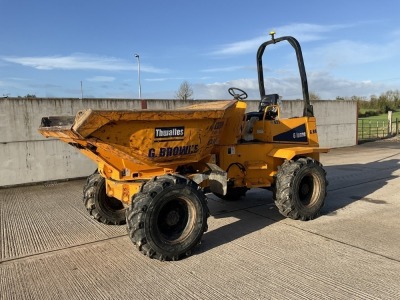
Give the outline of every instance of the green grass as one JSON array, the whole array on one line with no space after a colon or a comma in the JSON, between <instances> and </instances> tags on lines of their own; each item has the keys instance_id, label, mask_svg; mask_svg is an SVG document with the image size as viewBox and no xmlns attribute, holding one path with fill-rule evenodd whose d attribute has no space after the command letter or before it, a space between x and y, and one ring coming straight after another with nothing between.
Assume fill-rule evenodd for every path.
<instances>
[{"instance_id":1,"label":"green grass","mask_svg":"<svg viewBox=\"0 0 400 300\"><path fill-rule=\"evenodd\" d=\"M359 120L377 121L387 121L388 119L388 115L386 114L381 114L377 116L373 116L365 118L359 118ZM398 112L393 112L392 117L392 121L395 121L396 119L400 120L400 111L396 111ZM362 110L361 112L363 112Z\"/></svg>"},{"instance_id":2,"label":"green grass","mask_svg":"<svg viewBox=\"0 0 400 300\"><path fill-rule=\"evenodd\" d=\"M377 109L370 109L360 108L360 113L363 114L368 111L374 111L374 112L379 110Z\"/></svg>"},{"instance_id":3,"label":"green grass","mask_svg":"<svg viewBox=\"0 0 400 300\"><path fill-rule=\"evenodd\" d=\"M388 130L388 114L379 114L381 115L362 118L358 118L358 134L359 140L366 139L383 138L387 136ZM392 115L392 122L396 122L396 117L400 122L400 112L394 112Z\"/></svg>"}]
</instances>

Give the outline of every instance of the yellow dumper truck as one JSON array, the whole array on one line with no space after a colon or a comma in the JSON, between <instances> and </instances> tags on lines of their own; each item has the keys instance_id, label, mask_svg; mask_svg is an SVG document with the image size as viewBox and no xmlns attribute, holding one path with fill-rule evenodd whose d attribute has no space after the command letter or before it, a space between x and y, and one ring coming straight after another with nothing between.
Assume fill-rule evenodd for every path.
<instances>
[{"instance_id":1,"label":"yellow dumper truck","mask_svg":"<svg viewBox=\"0 0 400 300\"><path fill-rule=\"evenodd\" d=\"M43 117L39 132L44 136L58 139L72 146L97 163L98 169L88 177L83 192L83 203L92 217L106 224L126 224L131 240L144 255L161 260L176 260L189 255L201 239L206 230L209 213L206 194L211 192L226 200L236 200L245 196L247 190L256 187L270 189L280 213L293 219L308 220L318 216L326 196L326 173L319 161L319 154L329 149L319 148L316 121L309 99L307 80L300 46L296 39L289 36L277 38L272 33L272 39L262 44L257 51L258 76L261 100L257 112L246 112L246 92L236 88L228 89L234 100L196 104L175 110L139 110L109 111L88 109L77 113L75 117ZM304 100L303 116L286 119L281 118L278 94L265 94L262 57L266 47L282 41L290 42L296 52Z\"/></svg>"}]
</instances>

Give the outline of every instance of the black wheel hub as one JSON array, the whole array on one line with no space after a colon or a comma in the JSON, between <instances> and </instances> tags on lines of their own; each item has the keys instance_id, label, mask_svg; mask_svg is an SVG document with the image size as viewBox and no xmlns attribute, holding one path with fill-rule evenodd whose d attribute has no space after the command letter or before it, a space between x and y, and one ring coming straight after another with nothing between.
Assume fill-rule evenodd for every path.
<instances>
[{"instance_id":1,"label":"black wheel hub","mask_svg":"<svg viewBox=\"0 0 400 300\"><path fill-rule=\"evenodd\" d=\"M172 242L180 238L184 232L187 226L189 218L188 213L188 208L185 201L178 199L174 199L165 204L160 211L158 218L158 229L161 234L166 241Z\"/></svg>"},{"instance_id":2,"label":"black wheel hub","mask_svg":"<svg viewBox=\"0 0 400 300\"><path fill-rule=\"evenodd\" d=\"M303 197L307 196L308 192L309 194L310 188L308 184L304 184L301 186L300 193L302 196Z\"/></svg>"},{"instance_id":3,"label":"black wheel hub","mask_svg":"<svg viewBox=\"0 0 400 300\"><path fill-rule=\"evenodd\" d=\"M301 181L299 190L299 194L300 200L303 205L309 205L312 197L313 191L313 177L311 176L305 176Z\"/></svg>"},{"instance_id":4,"label":"black wheel hub","mask_svg":"<svg viewBox=\"0 0 400 300\"><path fill-rule=\"evenodd\" d=\"M172 211L171 211L167 214L166 219L165 221L168 226L173 226L177 224L178 223L180 218L179 213L178 211L174 210Z\"/></svg>"}]
</instances>

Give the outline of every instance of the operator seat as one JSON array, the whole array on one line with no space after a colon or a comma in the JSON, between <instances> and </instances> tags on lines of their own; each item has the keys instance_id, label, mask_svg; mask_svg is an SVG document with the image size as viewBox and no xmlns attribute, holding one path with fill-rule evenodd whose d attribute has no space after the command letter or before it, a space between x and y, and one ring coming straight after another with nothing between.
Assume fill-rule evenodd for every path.
<instances>
[{"instance_id":1,"label":"operator seat","mask_svg":"<svg viewBox=\"0 0 400 300\"><path fill-rule=\"evenodd\" d=\"M279 98L279 94L269 94L264 97L259 104L258 112L250 112L246 114L246 119L247 121L254 117L258 118L258 120L262 120L264 115L265 109L268 106L277 104ZM269 120L274 120L276 116L276 112L268 111L266 114L266 119Z\"/></svg>"}]
</instances>

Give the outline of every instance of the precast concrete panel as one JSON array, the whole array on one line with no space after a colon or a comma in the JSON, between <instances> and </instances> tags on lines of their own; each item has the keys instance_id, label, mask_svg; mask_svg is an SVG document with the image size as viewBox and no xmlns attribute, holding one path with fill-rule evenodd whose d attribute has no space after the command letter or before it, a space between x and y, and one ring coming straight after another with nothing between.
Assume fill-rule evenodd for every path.
<instances>
[{"instance_id":1,"label":"precast concrete panel","mask_svg":"<svg viewBox=\"0 0 400 300\"><path fill-rule=\"evenodd\" d=\"M143 100L131 99L97 99L29 98L8 98L0 100L0 186L5 186L88 176L96 167L94 163L79 153L76 149L56 140L46 139L37 132L42 117L62 115L66 116L74 115L80 110L89 108L110 110L141 109ZM356 144L357 126L357 104L353 101L330 101L320 100L312 102L317 120L317 128L321 147L339 147L352 146ZM207 102L211 100L177 100L147 99L147 109L173 109L195 103ZM303 101L297 100L295 101L283 101L282 110L282 117L301 116L303 112ZM248 100L247 111L254 111L258 109L259 100Z\"/></svg>"}]
</instances>

